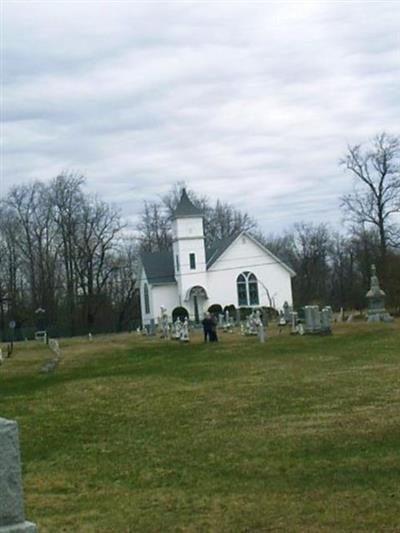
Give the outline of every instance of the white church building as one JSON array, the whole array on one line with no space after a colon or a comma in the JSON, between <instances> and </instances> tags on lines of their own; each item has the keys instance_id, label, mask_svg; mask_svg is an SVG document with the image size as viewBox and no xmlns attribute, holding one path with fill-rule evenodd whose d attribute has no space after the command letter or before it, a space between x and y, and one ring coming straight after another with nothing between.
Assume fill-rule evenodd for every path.
<instances>
[{"instance_id":1,"label":"white church building","mask_svg":"<svg viewBox=\"0 0 400 533\"><path fill-rule=\"evenodd\" d=\"M217 304L223 308L227 306L252 308L269 307L281 310L285 301L292 306L292 294L291 279L296 273L267 249L250 234L244 231L235 234L214 244L209 248L205 247L203 224L203 213L190 200L184 188L173 217L173 249L152 253L142 253L139 277L142 322L144 326L156 323L160 315L161 306L165 307L170 318L177 307L186 309L190 320L199 322L210 307Z\"/></svg>"}]
</instances>

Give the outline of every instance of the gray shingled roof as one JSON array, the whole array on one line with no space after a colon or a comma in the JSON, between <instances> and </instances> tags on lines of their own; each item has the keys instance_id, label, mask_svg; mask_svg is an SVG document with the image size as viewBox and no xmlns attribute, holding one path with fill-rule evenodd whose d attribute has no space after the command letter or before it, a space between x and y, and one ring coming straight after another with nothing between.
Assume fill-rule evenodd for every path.
<instances>
[{"instance_id":1,"label":"gray shingled roof","mask_svg":"<svg viewBox=\"0 0 400 533\"><path fill-rule=\"evenodd\" d=\"M208 249L206 249L206 258L207 268L210 268L216 261L224 252L236 239L240 235L241 231L236 232L230 236L223 239L217 241Z\"/></svg>"},{"instance_id":2,"label":"gray shingled roof","mask_svg":"<svg viewBox=\"0 0 400 533\"><path fill-rule=\"evenodd\" d=\"M202 210L198 208L192 203L187 194L185 187L182 191L181 198L173 214L173 218L182 217L198 216L202 216L203 214Z\"/></svg>"},{"instance_id":3,"label":"gray shingled roof","mask_svg":"<svg viewBox=\"0 0 400 533\"><path fill-rule=\"evenodd\" d=\"M173 255L172 250L165 250L158 252L146 252L141 254L142 263L149 283L151 284L175 282Z\"/></svg>"},{"instance_id":4,"label":"gray shingled roof","mask_svg":"<svg viewBox=\"0 0 400 533\"><path fill-rule=\"evenodd\" d=\"M175 282L173 253L171 249L158 252L145 252L141 254L141 259L149 284L168 283ZM240 233L236 233L230 237L218 241L210 248L206 249L206 255L207 269L215 262L237 237Z\"/></svg>"},{"instance_id":5,"label":"gray shingled roof","mask_svg":"<svg viewBox=\"0 0 400 533\"><path fill-rule=\"evenodd\" d=\"M159 252L151 253L143 253L141 257L144 269L148 280L151 284L175 282L173 253L171 249ZM225 251L236 239L243 232L239 231L226 238L215 242L210 248L206 249L206 259L207 269L211 267ZM294 275L294 271L282 261L268 250L265 250L285 268ZM250 237L255 241L258 242L254 237Z\"/></svg>"}]
</instances>

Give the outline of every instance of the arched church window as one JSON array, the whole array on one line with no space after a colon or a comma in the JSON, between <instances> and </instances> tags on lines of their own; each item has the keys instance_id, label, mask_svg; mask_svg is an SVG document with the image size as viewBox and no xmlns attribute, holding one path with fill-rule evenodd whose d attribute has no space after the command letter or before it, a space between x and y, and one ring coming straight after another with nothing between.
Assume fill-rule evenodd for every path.
<instances>
[{"instance_id":1,"label":"arched church window","mask_svg":"<svg viewBox=\"0 0 400 533\"><path fill-rule=\"evenodd\" d=\"M258 284L257 277L252 273L247 271L240 274L237 278L237 282L238 302L239 306L254 305L259 305Z\"/></svg>"},{"instance_id":2,"label":"arched church window","mask_svg":"<svg viewBox=\"0 0 400 533\"><path fill-rule=\"evenodd\" d=\"M144 299L145 313L148 314L150 313L150 308L149 293L148 286L146 282L144 285Z\"/></svg>"}]
</instances>

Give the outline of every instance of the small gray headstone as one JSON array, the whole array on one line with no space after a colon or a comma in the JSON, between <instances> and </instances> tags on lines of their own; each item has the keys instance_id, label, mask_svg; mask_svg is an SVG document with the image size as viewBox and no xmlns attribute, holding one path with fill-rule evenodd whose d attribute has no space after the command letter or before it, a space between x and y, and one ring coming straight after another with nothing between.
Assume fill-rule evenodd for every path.
<instances>
[{"instance_id":1,"label":"small gray headstone","mask_svg":"<svg viewBox=\"0 0 400 533\"><path fill-rule=\"evenodd\" d=\"M18 430L17 423L14 421L0 418L0 533L36 533L38 528L32 523L25 521L23 501Z\"/></svg>"},{"instance_id":2,"label":"small gray headstone","mask_svg":"<svg viewBox=\"0 0 400 533\"><path fill-rule=\"evenodd\" d=\"M291 312L291 334L297 334L298 332L298 313L296 312Z\"/></svg>"}]
</instances>

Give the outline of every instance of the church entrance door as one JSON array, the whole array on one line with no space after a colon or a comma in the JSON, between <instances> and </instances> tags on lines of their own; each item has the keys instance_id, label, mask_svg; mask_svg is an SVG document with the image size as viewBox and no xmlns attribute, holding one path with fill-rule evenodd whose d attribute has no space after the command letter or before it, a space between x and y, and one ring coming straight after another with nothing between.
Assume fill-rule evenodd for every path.
<instances>
[{"instance_id":1,"label":"church entrance door","mask_svg":"<svg viewBox=\"0 0 400 533\"><path fill-rule=\"evenodd\" d=\"M197 325L200 321L198 304L198 300L197 295L194 295L193 298L194 310L194 314L195 322Z\"/></svg>"},{"instance_id":2,"label":"church entrance door","mask_svg":"<svg viewBox=\"0 0 400 533\"><path fill-rule=\"evenodd\" d=\"M191 301L191 306L190 304L192 316L196 324L199 324L203 317L203 313L206 302L208 300L208 296L204 288L200 286L195 286L190 288L187 292L186 301Z\"/></svg>"}]
</instances>

